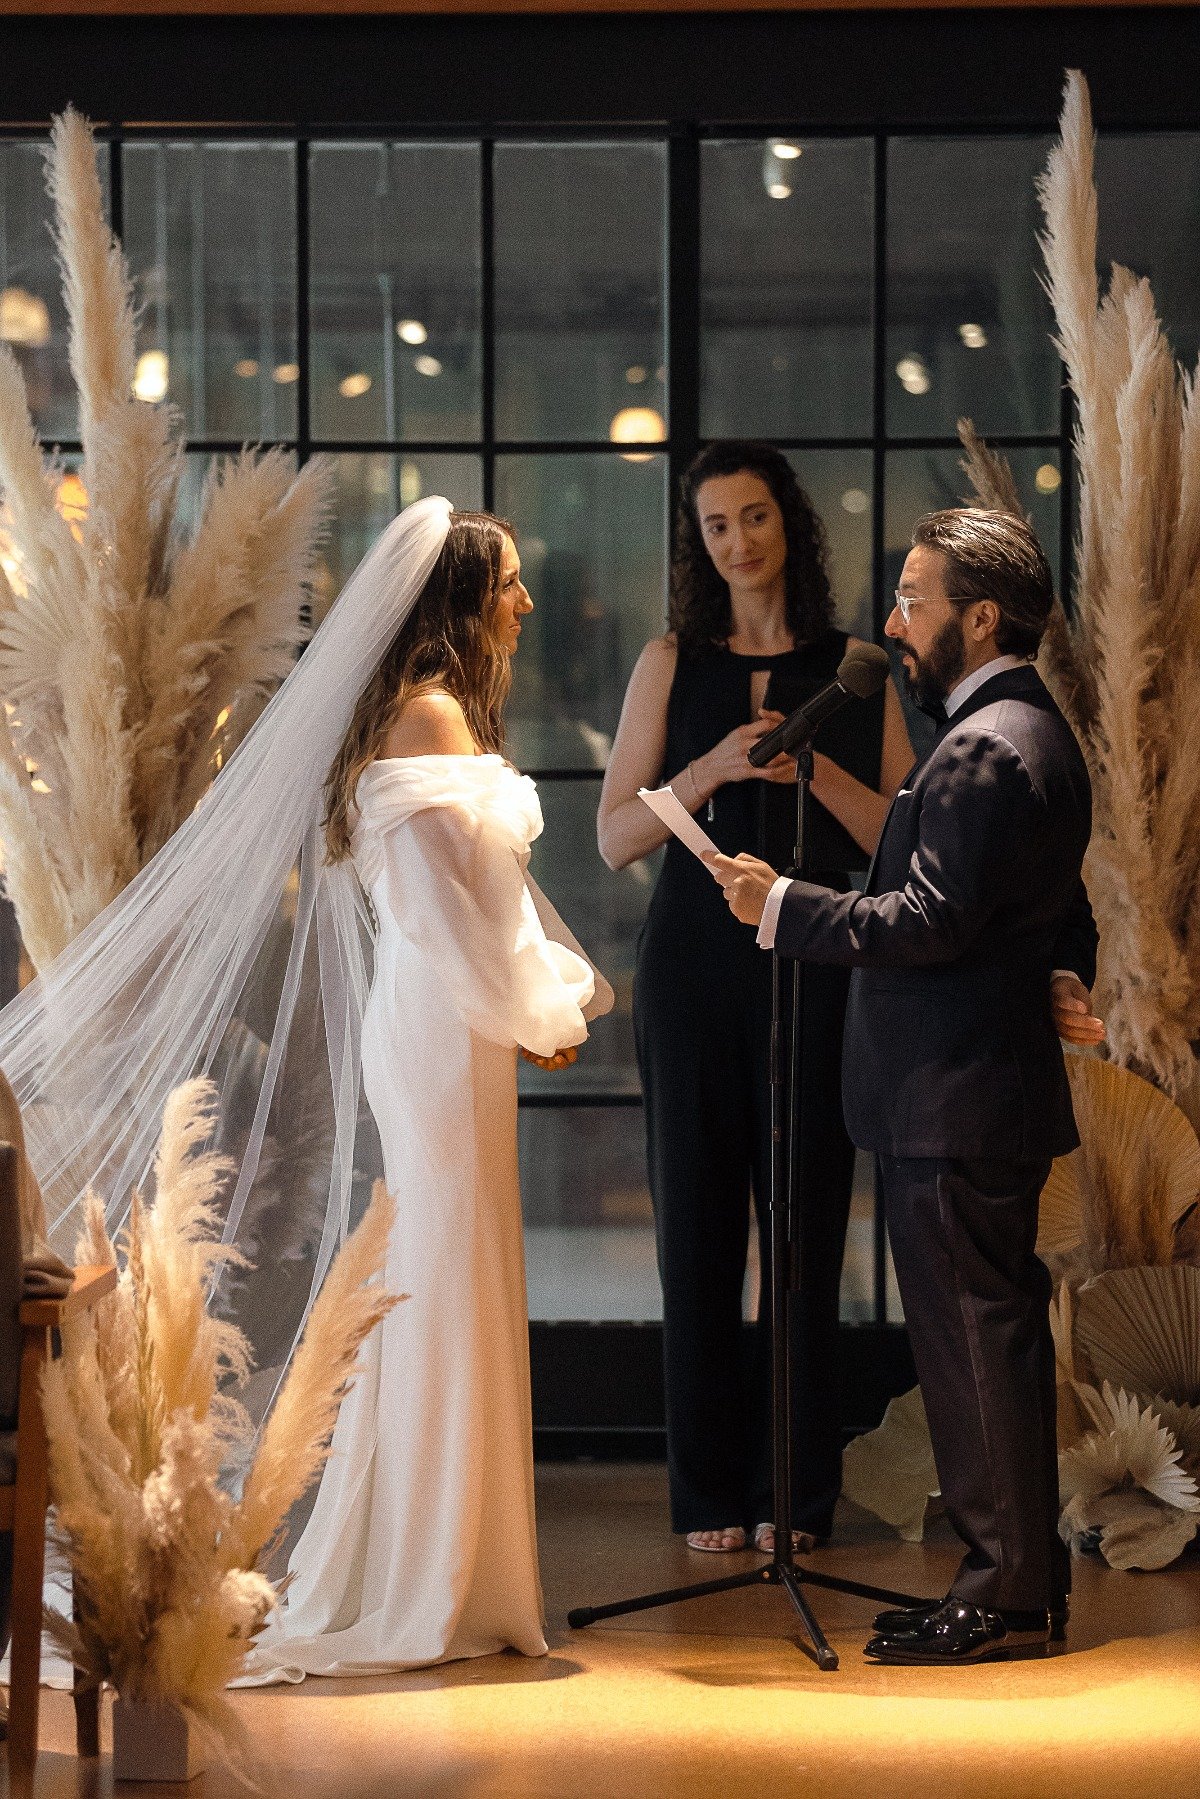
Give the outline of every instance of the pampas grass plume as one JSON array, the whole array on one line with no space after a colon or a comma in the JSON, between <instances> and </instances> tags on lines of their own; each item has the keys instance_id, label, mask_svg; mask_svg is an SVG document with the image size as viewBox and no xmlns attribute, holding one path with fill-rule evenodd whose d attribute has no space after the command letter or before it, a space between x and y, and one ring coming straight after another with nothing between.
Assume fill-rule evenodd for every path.
<instances>
[{"instance_id":1,"label":"pampas grass plume","mask_svg":"<svg viewBox=\"0 0 1200 1799\"><path fill-rule=\"evenodd\" d=\"M340 1401L353 1374L361 1342L403 1297L391 1294L373 1281L383 1264L396 1206L380 1180L376 1182L364 1216L331 1268L310 1315L303 1338L293 1358L286 1381L266 1424L237 1514L236 1530L241 1562L251 1566L270 1548L290 1509L314 1481L325 1460Z\"/></svg>"},{"instance_id":2,"label":"pampas grass plume","mask_svg":"<svg viewBox=\"0 0 1200 1799\"><path fill-rule=\"evenodd\" d=\"M177 542L175 515L184 449L181 418L169 403L147 404L133 396L136 305L126 262L105 221L91 127L70 108L54 124L46 170L68 319L71 365L79 396L86 514L70 525L53 503L63 469L41 454L16 358L0 345L0 484L18 574L0 593L0 779L0 837L5 847L6 883L31 960L41 970L122 891L192 810L295 656L316 556L329 517L330 465L316 458L297 474L284 452L243 453L215 469L192 543Z\"/></svg>"},{"instance_id":3,"label":"pampas grass plume","mask_svg":"<svg viewBox=\"0 0 1200 1799\"><path fill-rule=\"evenodd\" d=\"M181 1705L240 1777L251 1778L250 1744L223 1691L276 1601L275 1588L257 1566L264 1549L322 1468L338 1407L365 1336L398 1301L379 1284L395 1205L379 1185L357 1230L335 1258L237 1502L225 1467L231 1449L243 1449L250 1429L232 1390L249 1372L249 1350L240 1332L205 1309L214 1274L230 1254L218 1241L217 1200L229 1168L208 1146L216 1123L214 1088L198 1080L172 1094L166 1105L151 1206L134 1194L126 1235L127 1259L116 1290L83 1317L66 1321L63 1355L46 1368L43 1384L56 1529L71 1566L79 1613L77 1623L47 1614L47 1629L90 1679L110 1681L124 1697ZM79 1258L101 1266L116 1259L99 1199L88 1195Z\"/></svg>"}]
</instances>

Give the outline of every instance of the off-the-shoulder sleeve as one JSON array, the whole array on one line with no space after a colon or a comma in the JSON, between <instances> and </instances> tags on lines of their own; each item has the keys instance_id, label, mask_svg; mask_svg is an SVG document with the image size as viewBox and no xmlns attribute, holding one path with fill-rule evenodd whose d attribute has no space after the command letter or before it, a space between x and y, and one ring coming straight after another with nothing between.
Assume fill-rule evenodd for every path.
<instances>
[{"instance_id":1,"label":"off-the-shoulder sleeve","mask_svg":"<svg viewBox=\"0 0 1200 1799\"><path fill-rule=\"evenodd\" d=\"M390 908L403 934L422 948L444 979L446 1000L478 1034L498 1044L523 1047L546 1057L585 1040L588 1029L582 1012L594 993L591 967L564 945L547 940L524 880L525 846L486 808L441 803L414 813L400 826L380 834Z\"/></svg>"}]
</instances>

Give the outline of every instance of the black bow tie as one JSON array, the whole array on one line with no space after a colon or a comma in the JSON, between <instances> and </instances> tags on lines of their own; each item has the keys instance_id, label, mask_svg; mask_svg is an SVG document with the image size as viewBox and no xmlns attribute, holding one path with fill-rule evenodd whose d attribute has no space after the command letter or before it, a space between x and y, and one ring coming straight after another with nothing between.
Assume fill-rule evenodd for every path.
<instances>
[{"instance_id":1,"label":"black bow tie","mask_svg":"<svg viewBox=\"0 0 1200 1799\"><path fill-rule=\"evenodd\" d=\"M939 700L935 700L918 705L918 710L940 728L948 722L948 716L944 702Z\"/></svg>"}]
</instances>

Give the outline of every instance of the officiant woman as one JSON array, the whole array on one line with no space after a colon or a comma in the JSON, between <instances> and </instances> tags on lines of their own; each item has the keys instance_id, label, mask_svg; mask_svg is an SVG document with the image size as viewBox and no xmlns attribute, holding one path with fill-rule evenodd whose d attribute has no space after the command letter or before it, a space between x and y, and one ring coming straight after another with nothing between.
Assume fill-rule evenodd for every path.
<instances>
[{"instance_id":1,"label":"officiant woman","mask_svg":"<svg viewBox=\"0 0 1200 1799\"><path fill-rule=\"evenodd\" d=\"M765 1280L750 1348L743 1347L742 1304L753 1196L761 1270L768 1270L770 1118L769 1078L770 960L732 916L709 871L674 838L668 843L638 948L634 1012L663 1300L667 1438L672 1525L698 1551L772 1550L769 1292ZM784 455L763 444L724 441L702 450L682 482L672 567L668 633L647 643L632 673L603 789L597 826L601 855L613 870L660 848L668 834L636 792L666 782L726 855L750 851L782 871L791 860L796 820L796 763L785 757L758 771L747 753L764 731L832 679L851 638L835 627L823 526ZM793 1341L793 1522L799 1548L828 1537L842 1480L837 1355L840 1281L855 1158L841 1118L840 1065L848 970L814 965L805 982L801 1290ZM807 862L811 877L843 892L870 860L890 799L914 759L892 682L877 698L841 710L817 735Z\"/></svg>"}]
</instances>

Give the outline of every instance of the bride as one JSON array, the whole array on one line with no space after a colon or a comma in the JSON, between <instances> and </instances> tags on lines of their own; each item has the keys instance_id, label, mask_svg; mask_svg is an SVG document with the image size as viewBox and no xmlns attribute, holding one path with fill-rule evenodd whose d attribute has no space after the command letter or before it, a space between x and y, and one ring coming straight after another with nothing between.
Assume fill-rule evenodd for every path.
<instances>
[{"instance_id":1,"label":"bride","mask_svg":"<svg viewBox=\"0 0 1200 1799\"><path fill-rule=\"evenodd\" d=\"M390 1289L411 1294L368 1343L362 1374L344 1403L314 1511L293 1555L286 1609L249 1658L252 1674L357 1673L489 1653L511 1645L529 1656L545 1653L534 1525L526 1298L516 1151L515 1045L545 1066L562 1065L588 1033L582 1010L595 990L590 964L544 935L522 874L531 843L543 826L534 787L503 760L501 710L524 614L532 610L509 529L485 515L454 515L445 546L420 598L361 697L327 782L326 840L332 861L351 856L379 923L374 980L363 1023L363 1087L380 1131L387 1184L400 1203L385 1276ZM419 1083L397 1083L400 1068L421 1069Z\"/></svg>"},{"instance_id":2,"label":"bride","mask_svg":"<svg viewBox=\"0 0 1200 1799\"><path fill-rule=\"evenodd\" d=\"M357 570L309 647L195 813L118 900L0 1015L0 1059L25 1113L29 1151L57 1246L68 1249L85 1185L106 1193L112 1227L125 1216L131 1184L147 1182L165 1094L198 1071L219 1085L224 1143L236 1160L223 1235L257 1267L229 1270L213 1300L249 1334L259 1355L259 1410L270 1400L335 1247L360 1199L371 1150L358 1097L364 1091L398 1212L384 1280L407 1297L365 1346L360 1374L344 1401L315 1508L293 1552L287 1604L248 1660L252 1681L403 1668L512 1647L531 1655L545 1652L534 1524L527 1326L516 1147L516 1053L561 1068L613 995L524 871L542 822L535 787L504 760L501 716L523 618L532 608L509 527L428 499L400 514Z\"/></svg>"}]
</instances>

